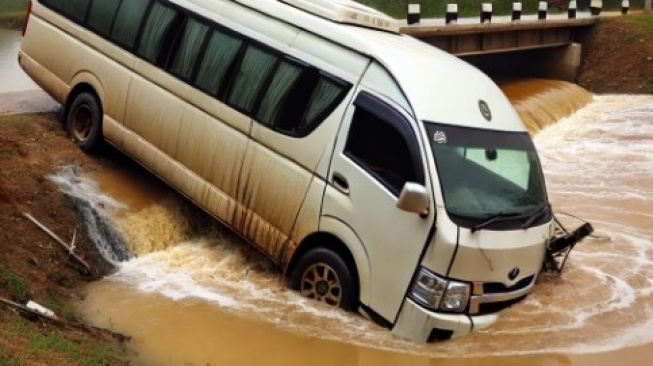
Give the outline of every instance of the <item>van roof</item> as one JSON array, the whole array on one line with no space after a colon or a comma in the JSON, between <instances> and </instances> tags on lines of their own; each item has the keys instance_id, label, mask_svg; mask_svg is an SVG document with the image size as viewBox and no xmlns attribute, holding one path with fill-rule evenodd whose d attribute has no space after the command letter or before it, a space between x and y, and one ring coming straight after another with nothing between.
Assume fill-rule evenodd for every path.
<instances>
[{"instance_id":1,"label":"van roof","mask_svg":"<svg viewBox=\"0 0 653 366\"><path fill-rule=\"evenodd\" d=\"M328 15L316 15L316 11L303 10L287 3L307 2L312 3L349 3L345 0L185 0L203 8L208 4L222 1L238 3L257 12L263 13L377 60L381 64L393 75L410 102L416 117L421 120L481 128L512 131L527 131L516 112L503 93L491 79L473 66L444 51L409 36L385 31L347 24ZM479 104L481 100L487 103L493 116L501 116L488 122L480 111ZM370 9L370 14L382 14ZM359 4L358 8L367 8ZM331 10L339 8L335 5Z\"/></svg>"}]
</instances>

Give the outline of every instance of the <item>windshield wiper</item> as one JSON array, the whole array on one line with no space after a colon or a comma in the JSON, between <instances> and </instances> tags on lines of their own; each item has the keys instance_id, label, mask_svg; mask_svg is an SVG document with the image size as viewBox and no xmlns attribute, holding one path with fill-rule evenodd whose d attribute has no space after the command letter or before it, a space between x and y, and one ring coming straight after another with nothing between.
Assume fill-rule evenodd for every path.
<instances>
[{"instance_id":1,"label":"windshield wiper","mask_svg":"<svg viewBox=\"0 0 653 366\"><path fill-rule=\"evenodd\" d=\"M471 228L471 232L473 233L483 228L496 222L507 220L511 220L519 216L523 216L523 214L518 212L500 212L491 216L484 221L476 225Z\"/></svg>"},{"instance_id":2,"label":"windshield wiper","mask_svg":"<svg viewBox=\"0 0 653 366\"><path fill-rule=\"evenodd\" d=\"M528 218L520 228L525 229L529 227L544 214L549 211L550 205L546 204L543 208L537 211Z\"/></svg>"}]
</instances>

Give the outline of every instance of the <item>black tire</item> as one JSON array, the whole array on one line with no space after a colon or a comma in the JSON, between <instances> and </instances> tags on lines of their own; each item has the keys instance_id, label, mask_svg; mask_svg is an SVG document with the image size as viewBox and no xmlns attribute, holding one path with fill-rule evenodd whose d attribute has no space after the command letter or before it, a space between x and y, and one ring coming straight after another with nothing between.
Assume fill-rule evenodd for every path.
<instances>
[{"instance_id":1,"label":"black tire","mask_svg":"<svg viewBox=\"0 0 653 366\"><path fill-rule=\"evenodd\" d=\"M316 248L310 250L300 258L290 276L290 287L298 291L304 296L324 302L329 305L336 306L348 311L353 311L357 309L358 305L358 296L357 285L352 274L351 270L340 256L331 250L324 248Z\"/></svg>"},{"instance_id":2,"label":"black tire","mask_svg":"<svg viewBox=\"0 0 653 366\"><path fill-rule=\"evenodd\" d=\"M99 102L94 94L87 92L82 92L75 97L66 115L66 128L72 140L78 145L80 149L88 153L97 151L103 142L102 129L102 110Z\"/></svg>"}]
</instances>

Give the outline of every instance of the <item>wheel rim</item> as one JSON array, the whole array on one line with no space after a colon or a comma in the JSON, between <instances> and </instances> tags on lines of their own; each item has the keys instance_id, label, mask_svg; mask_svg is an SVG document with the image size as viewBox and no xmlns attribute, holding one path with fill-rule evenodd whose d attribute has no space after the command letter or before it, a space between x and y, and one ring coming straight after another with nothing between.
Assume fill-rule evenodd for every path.
<instances>
[{"instance_id":1,"label":"wheel rim","mask_svg":"<svg viewBox=\"0 0 653 366\"><path fill-rule=\"evenodd\" d=\"M90 135L93 122L92 121L92 114L90 109L85 105L80 105L74 110L72 118L72 132L77 140L82 141L86 140Z\"/></svg>"},{"instance_id":2,"label":"wheel rim","mask_svg":"<svg viewBox=\"0 0 653 366\"><path fill-rule=\"evenodd\" d=\"M340 306L342 298L342 287L338 276L331 266L324 263L315 263L306 269L302 277L300 292L303 296L321 301L333 306Z\"/></svg>"}]
</instances>

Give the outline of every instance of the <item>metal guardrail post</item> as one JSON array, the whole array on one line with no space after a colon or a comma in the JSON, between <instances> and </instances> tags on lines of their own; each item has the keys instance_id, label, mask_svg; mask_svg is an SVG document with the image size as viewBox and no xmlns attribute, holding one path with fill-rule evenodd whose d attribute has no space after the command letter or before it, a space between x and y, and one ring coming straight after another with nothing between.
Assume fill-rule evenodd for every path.
<instances>
[{"instance_id":1,"label":"metal guardrail post","mask_svg":"<svg viewBox=\"0 0 653 366\"><path fill-rule=\"evenodd\" d=\"M575 0L571 0L568 7L568 18L570 19L574 19L576 18L577 6L577 1Z\"/></svg>"},{"instance_id":2,"label":"metal guardrail post","mask_svg":"<svg viewBox=\"0 0 653 366\"><path fill-rule=\"evenodd\" d=\"M408 4L407 7L407 24L416 24L420 22L421 12L421 8L420 4Z\"/></svg>"},{"instance_id":3,"label":"metal guardrail post","mask_svg":"<svg viewBox=\"0 0 653 366\"><path fill-rule=\"evenodd\" d=\"M445 19L445 23L448 24L457 23L458 17L458 5L456 4L447 4L446 8Z\"/></svg>"},{"instance_id":4,"label":"metal guardrail post","mask_svg":"<svg viewBox=\"0 0 653 366\"><path fill-rule=\"evenodd\" d=\"M491 21L493 10L493 4L491 3L482 3L481 5L481 9L480 22L483 23L491 23Z\"/></svg>"},{"instance_id":5,"label":"metal guardrail post","mask_svg":"<svg viewBox=\"0 0 653 366\"><path fill-rule=\"evenodd\" d=\"M514 2L512 5L512 14L511 19L512 21L516 21L521 19L522 7L522 3L520 2Z\"/></svg>"}]
</instances>

